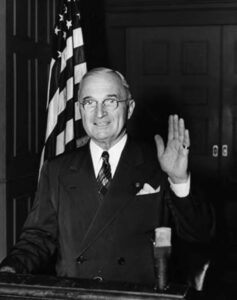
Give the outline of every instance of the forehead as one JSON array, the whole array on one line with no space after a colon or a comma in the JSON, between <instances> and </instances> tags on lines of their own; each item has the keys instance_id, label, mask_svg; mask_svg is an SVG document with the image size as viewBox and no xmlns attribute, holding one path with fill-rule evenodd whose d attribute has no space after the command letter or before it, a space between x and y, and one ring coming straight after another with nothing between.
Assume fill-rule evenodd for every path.
<instances>
[{"instance_id":1,"label":"forehead","mask_svg":"<svg viewBox=\"0 0 237 300\"><path fill-rule=\"evenodd\" d=\"M95 73L90 75L83 80L81 84L82 84L81 88L80 95L81 98L86 97L104 97L110 95L116 95L119 97L123 97L127 94L126 93L124 86L123 86L121 81L117 75L112 73Z\"/></svg>"}]
</instances>

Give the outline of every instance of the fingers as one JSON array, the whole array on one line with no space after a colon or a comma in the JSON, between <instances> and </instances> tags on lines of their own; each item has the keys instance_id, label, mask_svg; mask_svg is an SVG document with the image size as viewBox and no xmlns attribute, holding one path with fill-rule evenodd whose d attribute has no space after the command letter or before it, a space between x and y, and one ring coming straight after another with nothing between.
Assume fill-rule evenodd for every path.
<instances>
[{"instance_id":1,"label":"fingers","mask_svg":"<svg viewBox=\"0 0 237 300\"><path fill-rule=\"evenodd\" d=\"M179 118L178 115L170 115L169 118L168 140L169 141L170 141L174 139L178 140L180 143L186 147L189 147L190 145L190 141L189 132L185 127L185 123L183 118Z\"/></svg>"},{"instance_id":2,"label":"fingers","mask_svg":"<svg viewBox=\"0 0 237 300\"><path fill-rule=\"evenodd\" d=\"M168 141L169 141L173 140L174 134L174 129L173 120L173 116L171 115L169 116L168 127Z\"/></svg>"},{"instance_id":3,"label":"fingers","mask_svg":"<svg viewBox=\"0 0 237 300\"><path fill-rule=\"evenodd\" d=\"M174 115L173 118L174 135L175 140L176 139L179 139L179 120L177 115Z\"/></svg>"},{"instance_id":4,"label":"fingers","mask_svg":"<svg viewBox=\"0 0 237 300\"><path fill-rule=\"evenodd\" d=\"M169 118L168 136L168 141L170 141L174 139L179 139L179 120L177 115L170 115Z\"/></svg>"},{"instance_id":5,"label":"fingers","mask_svg":"<svg viewBox=\"0 0 237 300\"><path fill-rule=\"evenodd\" d=\"M190 147L190 143L191 145L190 140L189 131L190 130L186 129L184 135L183 145L187 146L186 147L186 148Z\"/></svg>"},{"instance_id":6,"label":"fingers","mask_svg":"<svg viewBox=\"0 0 237 300\"><path fill-rule=\"evenodd\" d=\"M157 136L156 134L154 138L155 140L156 145L158 156L159 157L161 157L164 152L164 144L163 140L161 136L157 134Z\"/></svg>"},{"instance_id":7,"label":"fingers","mask_svg":"<svg viewBox=\"0 0 237 300\"><path fill-rule=\"evenodd\" d=\"M181 117L178 122L178 139L182 145L184 142L185 130L185 126L184 121Z\"/></svg>"}]
</instances>

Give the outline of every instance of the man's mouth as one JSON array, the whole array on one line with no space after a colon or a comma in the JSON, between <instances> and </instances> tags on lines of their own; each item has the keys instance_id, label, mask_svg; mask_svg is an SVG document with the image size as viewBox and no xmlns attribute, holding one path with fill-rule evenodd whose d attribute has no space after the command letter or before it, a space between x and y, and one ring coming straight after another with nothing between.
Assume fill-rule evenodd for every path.
<instances>
[{"instance_id":1,"label":"man's mouth","mask_svg":"<svg viewBox=\"0 0 237 300\"><path fill-rule=\"evenodd\" d=\"M98 127L106 127L111 123L109 122L100 122L98 123L99 122L93 124L96 125Z\"/></svg>"}]
</instances>

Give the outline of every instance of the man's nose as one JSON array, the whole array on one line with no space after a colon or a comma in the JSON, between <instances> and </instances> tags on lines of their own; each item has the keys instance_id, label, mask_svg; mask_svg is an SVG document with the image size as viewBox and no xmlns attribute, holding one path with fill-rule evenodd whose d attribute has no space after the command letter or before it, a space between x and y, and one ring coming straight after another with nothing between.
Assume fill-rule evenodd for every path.
<instances>
[{"instance_id":1,"label":"man's nose","mask_svg":"<svg viewBox=\"0 0 237 300\"><path fill-rule=\"evenodd\" d=\"M97 103L96 111L96 115L99 119L100 118L104 117L107 113L107 112L105 108L103 103Z\"/></svg>"}]
</instances>

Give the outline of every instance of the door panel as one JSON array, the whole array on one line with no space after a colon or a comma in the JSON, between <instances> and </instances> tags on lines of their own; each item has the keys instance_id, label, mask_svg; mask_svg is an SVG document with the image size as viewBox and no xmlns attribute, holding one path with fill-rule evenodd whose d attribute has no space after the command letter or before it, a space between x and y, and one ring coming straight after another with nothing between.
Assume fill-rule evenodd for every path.
<instances>
[{"instance_id":1,"label":"door panel","mask_svg":"<svg viewBox=\"0 0 237 300\"><path fill-rule=\"evenodd\" d=\"M232 195L234 196L233 190L237 191L236 187L237 185L237 26L224 26L223 33L223 107L222 114L223 112L222 133L222 145L228 145L228 151L227 156L222 156L222 162L223 177Z\"/></svg>"},{"instance_id":2,"label":"door panel","mask_svg":"<svg viewBox=\"0 0 237 300\"><path fill-rule=\"evenodd\" d=\"M226 276L231 276L236 278L237 260L237 203L236 199L237 189L237 25L234 26L223 26L223 41L222 45L223 53L223 83L222 96L223 100L222 113L221 140L221 145L228 147L226 152L223 152L221 159L222 183L220 207L222 208L224 216L220 225L221 239L225 253L222 252L220 257L226 257L224 265Z\"/></svg>"},{"instance_id":3,"label":"door panel","mask_svg":"<svg viewBox=\"0 0 237 300\"><path fill-rule=\"evenodd\" d=\"M170 27L129 28L126 35L127 49L127 72L133 95L137 103L136 111L130 129L136 134L152 140L154 133L159 133L166 138L168 114L176 113L185 118L191 137L191 158L192 170L207 176L218 176L219 157L212 157L212 145L219 145L219 121L220 99L220 34L221 30L219 26L199 27Z\"/></svg>"},{"instance_id":4,"label":"door panel","mask_svg":"<svg viewBox=\"0 0 237 300\"><path fill-rule=\"evenodd\" d=\"M7 21L7 129L7 151L6 158L7 172L6 177L7 185L7 250L13 245L18 237L33 199L35 190L37 184L39 161L45 133L46 119L46 104L48 73L51 49L50 44L50 38L55 18L56 0L25 0L19 1L15 0L7 1L7 15L12 16Z\"/></svg>"}]
</instances>

